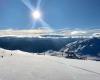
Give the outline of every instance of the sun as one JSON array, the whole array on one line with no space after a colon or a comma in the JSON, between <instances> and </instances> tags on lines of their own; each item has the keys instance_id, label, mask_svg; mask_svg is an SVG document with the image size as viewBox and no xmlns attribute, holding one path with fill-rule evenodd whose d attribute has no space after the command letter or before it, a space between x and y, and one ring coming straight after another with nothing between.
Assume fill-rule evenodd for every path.
<instances>
[{"instance_id":1,"label":"sun","mask_svg":"<svg viewBox=\"0 0 100 80\"><path fill-rule=\"evenodd\" d=\"M37 20L41 18L41 12L38 10L36 10L32 12L32 16L34 20Z\"/></svg>"}]
</instances>

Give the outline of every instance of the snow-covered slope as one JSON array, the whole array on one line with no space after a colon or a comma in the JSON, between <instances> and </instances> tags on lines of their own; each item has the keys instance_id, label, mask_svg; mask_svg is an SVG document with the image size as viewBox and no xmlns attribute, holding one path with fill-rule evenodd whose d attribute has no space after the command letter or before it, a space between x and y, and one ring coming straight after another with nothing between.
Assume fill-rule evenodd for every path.
<instances>
[{"instance_id":1,"label":"snow-covered slope","mask_svg":"<svg viewBox=\"0 0 100 80\"><path fill-rule=\"evenodd\" d=\"M18 55L27 55L25 54L29 55L33 55L31 53L25 52L18 50L8 50L0 48L0 56L5 56L3 57L7 56Z\"/></svg>"},{"instance_id":2,"label":"snow-covered slope","mask_svg":"<svg viewBox=\"0 0 100 80\"><path fill-rule=\"evenodd\" d=\"M85 56L98 57L100 58L100 38L91 38L89 39L78 41L73 42L69 44L68 44L63 48L61 49L65 52L70 52L71 51L81 56Z\"/></svg>"},{"instance_id":3,"label":"snow-covered slope","mask_svg":"<svg viewBox=\"0 0 100 80\"><path fill-rule=\"evenodd\" d=\"M61 58L50 56L44 55L46 56L40 55L29 55L26 53L19 51L11 51L2 49L2 51L0 48L0 53L1 55L5 54L3 58L1 56L0 59L0 80L99 80L100 78L100 62L94 61L84 60L86 61L82 60L77 60ZM12 55L6 55L9 54L14 53L12 52L16 52L11 56ZM2 52L3 50L3 54Z\"/></svg>"}]
</instances>

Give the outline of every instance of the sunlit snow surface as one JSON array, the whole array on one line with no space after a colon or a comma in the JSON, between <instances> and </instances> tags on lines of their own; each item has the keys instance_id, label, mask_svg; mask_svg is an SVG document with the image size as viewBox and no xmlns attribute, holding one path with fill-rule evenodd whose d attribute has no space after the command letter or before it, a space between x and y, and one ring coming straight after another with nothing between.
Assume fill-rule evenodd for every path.
<instances>
[{"instance_id":1,"label":"sunlit snow surface","mask_svg":"<svg viewBox=\"0 0 100 80\"><path fill-rule=\"evenodd\" d=\"M4 58L0 57L0 80L100 80L100 62L98 61L82 60L67 59L63 58L56 57L45 55L46 56L40 55L36 55L35 53L35 55L28 53L27 53L20 51L16 50L18 51L12 51L8 50L0 49L0 56L4 55L3 56L3 57Z\"/></svg>"}]
</instances>

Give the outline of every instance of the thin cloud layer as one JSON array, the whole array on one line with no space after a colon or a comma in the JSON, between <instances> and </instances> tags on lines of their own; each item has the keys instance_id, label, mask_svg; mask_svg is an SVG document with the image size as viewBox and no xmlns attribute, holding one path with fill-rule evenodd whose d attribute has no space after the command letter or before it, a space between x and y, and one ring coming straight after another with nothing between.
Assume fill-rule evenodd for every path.
<instances>
[{"instance_id":1,"label":"thin cloud layer","mask_svg":"<svg viewBox=\"0 0 100 80\"><path fill-rule=\"evenodd\" d=\"M66 37L70 37L68 36L75 37L81 37L79 36L84 37L94 37L94 36L98 37L96 36L100 37L100 29L83 29L85 30L79 29L72 29L74 30L68 29L62 29L56 30L46 27L40 27L40 28L25 30L16 30L10 29L4 30L0 30L0 36L17 36L24 37L22 36L29 37L38 37L36 36L40 37L40 35L62 35Z\"/></svg>"}]
</instances>

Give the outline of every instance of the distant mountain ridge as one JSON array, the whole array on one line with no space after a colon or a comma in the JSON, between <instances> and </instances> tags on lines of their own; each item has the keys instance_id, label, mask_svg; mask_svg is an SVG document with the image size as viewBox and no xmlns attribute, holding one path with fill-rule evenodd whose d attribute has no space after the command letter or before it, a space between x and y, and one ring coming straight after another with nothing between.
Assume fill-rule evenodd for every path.
<instances>
[{"instance_id":1,"label":"distant mountain ridge","mask_svg":"<svg viewBox=\"0 0 100 80\"><path fill-rule=\"evenodd\" d=\"M50 50L58 51L67 44L71 42L73 42L77 40L79 40L79 38L72 38L74 39L66 38L41 38L27 37L0 37L0 48L3 48L9 50L19 50L28 52L39 53L44 52Z\"/></svg>"}]
</instances>

